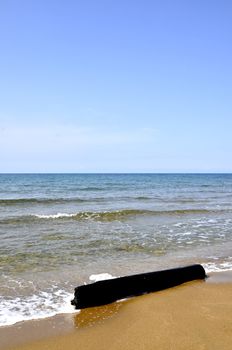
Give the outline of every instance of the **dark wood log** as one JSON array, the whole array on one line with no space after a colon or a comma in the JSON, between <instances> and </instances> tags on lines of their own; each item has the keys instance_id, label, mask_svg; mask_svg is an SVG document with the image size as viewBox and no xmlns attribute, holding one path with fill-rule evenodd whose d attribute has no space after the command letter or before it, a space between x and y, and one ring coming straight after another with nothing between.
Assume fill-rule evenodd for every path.
<instances>
[{"instance_id":1,"label":"dark wood log","mask_svg":"<svg viewBox=\"0 0 232 350\"><path fill-rule=\"evenodd\" d=\"M97 306L108 304L121 299L136 296L169 288L190 281L198 279L206 279L206 274L203 266L197 264L194 265L166 270L139 274L101 281L86 285L82 285L75 288L74 298L71 303L76 309L80 309Z\"/></svg>"}]
</instances>

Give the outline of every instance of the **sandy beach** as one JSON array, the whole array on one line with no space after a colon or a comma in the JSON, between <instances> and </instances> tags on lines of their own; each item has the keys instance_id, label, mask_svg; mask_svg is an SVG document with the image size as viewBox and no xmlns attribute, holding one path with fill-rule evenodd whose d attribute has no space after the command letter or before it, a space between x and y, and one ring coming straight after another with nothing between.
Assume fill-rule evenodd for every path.
<instances>
[{"instance_id":1,"label":"sandy beach","mask_svg":"<svg viewBox=\"0 0 232 350\"><path fill-rule=\"evenodd\" d=\"M0 341L1 349L13 349L28 350L47 349L51 350L68 348L69 350L76 349L152 349L156 348L165 349L231 349L232 331L232 273L215 273L205 281L195 281L174 288L101 307L83 310L78 314L61 315L43 320L25 322L0 329Z\"/></svg>"}]
</instances>

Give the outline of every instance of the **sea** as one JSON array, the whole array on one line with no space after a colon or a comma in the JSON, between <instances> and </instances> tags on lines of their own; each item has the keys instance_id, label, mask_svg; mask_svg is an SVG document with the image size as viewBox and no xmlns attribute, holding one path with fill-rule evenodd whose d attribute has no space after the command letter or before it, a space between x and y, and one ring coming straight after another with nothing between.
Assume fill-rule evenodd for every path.
<instances>
[{"instance_id":1,"label":"sea","mask_svg":"<svg viewBox=\"0 0 232 350\"><path fill-rule=\"evenodd\" d=\"M0 174L0 326L7 326L21 321L49 317L57 314L75 312L70 302L76 286L106 278L159 270L197 263L203 264L207 272L232 270L232 174Z\"/></svg>"}]
</instances>

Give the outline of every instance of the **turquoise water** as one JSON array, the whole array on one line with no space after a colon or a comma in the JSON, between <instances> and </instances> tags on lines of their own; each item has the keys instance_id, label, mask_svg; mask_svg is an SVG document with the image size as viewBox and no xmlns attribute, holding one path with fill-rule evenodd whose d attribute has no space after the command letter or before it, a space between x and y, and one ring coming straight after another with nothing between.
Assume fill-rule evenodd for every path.
<instances>
[{"instance_id":1,"label":"turquoise water","mask_svg":"<svg viewBox=\"0 0 232 350\"><path fill-rule=\"evenodd\" d=\"M132 273L155 270L194 263L202 263L208 271L216 271L232 269L232 174L59 174L0 174L0 235L1 239L0 252L0 325L11 324L21 320L43 317L62 312L71 312L70 300L73 294L73 287L88 281L92 274L108 273L115 276L120 276Z\"/></svg>"}]
</instances>

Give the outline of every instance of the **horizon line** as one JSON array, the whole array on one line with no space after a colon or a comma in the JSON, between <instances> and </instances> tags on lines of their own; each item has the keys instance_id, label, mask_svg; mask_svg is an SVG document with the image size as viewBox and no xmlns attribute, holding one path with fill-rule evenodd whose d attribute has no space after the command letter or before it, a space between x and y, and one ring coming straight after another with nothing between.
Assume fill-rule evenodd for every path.
<instances>
[{"instance_id":1,"label":"horizon line","mask_svg":"<svg viewBox=\"0 0 232 350\"><path fill-rule=\"evenodd\" d=\"M232 172L185 172L179 171L181 172L0 172L0 175L83 175L134 175L164 175L180 175L178 174L187 175L211 175L221 175L227 174L232 176Z\"/></svg>"}]
</instances>

